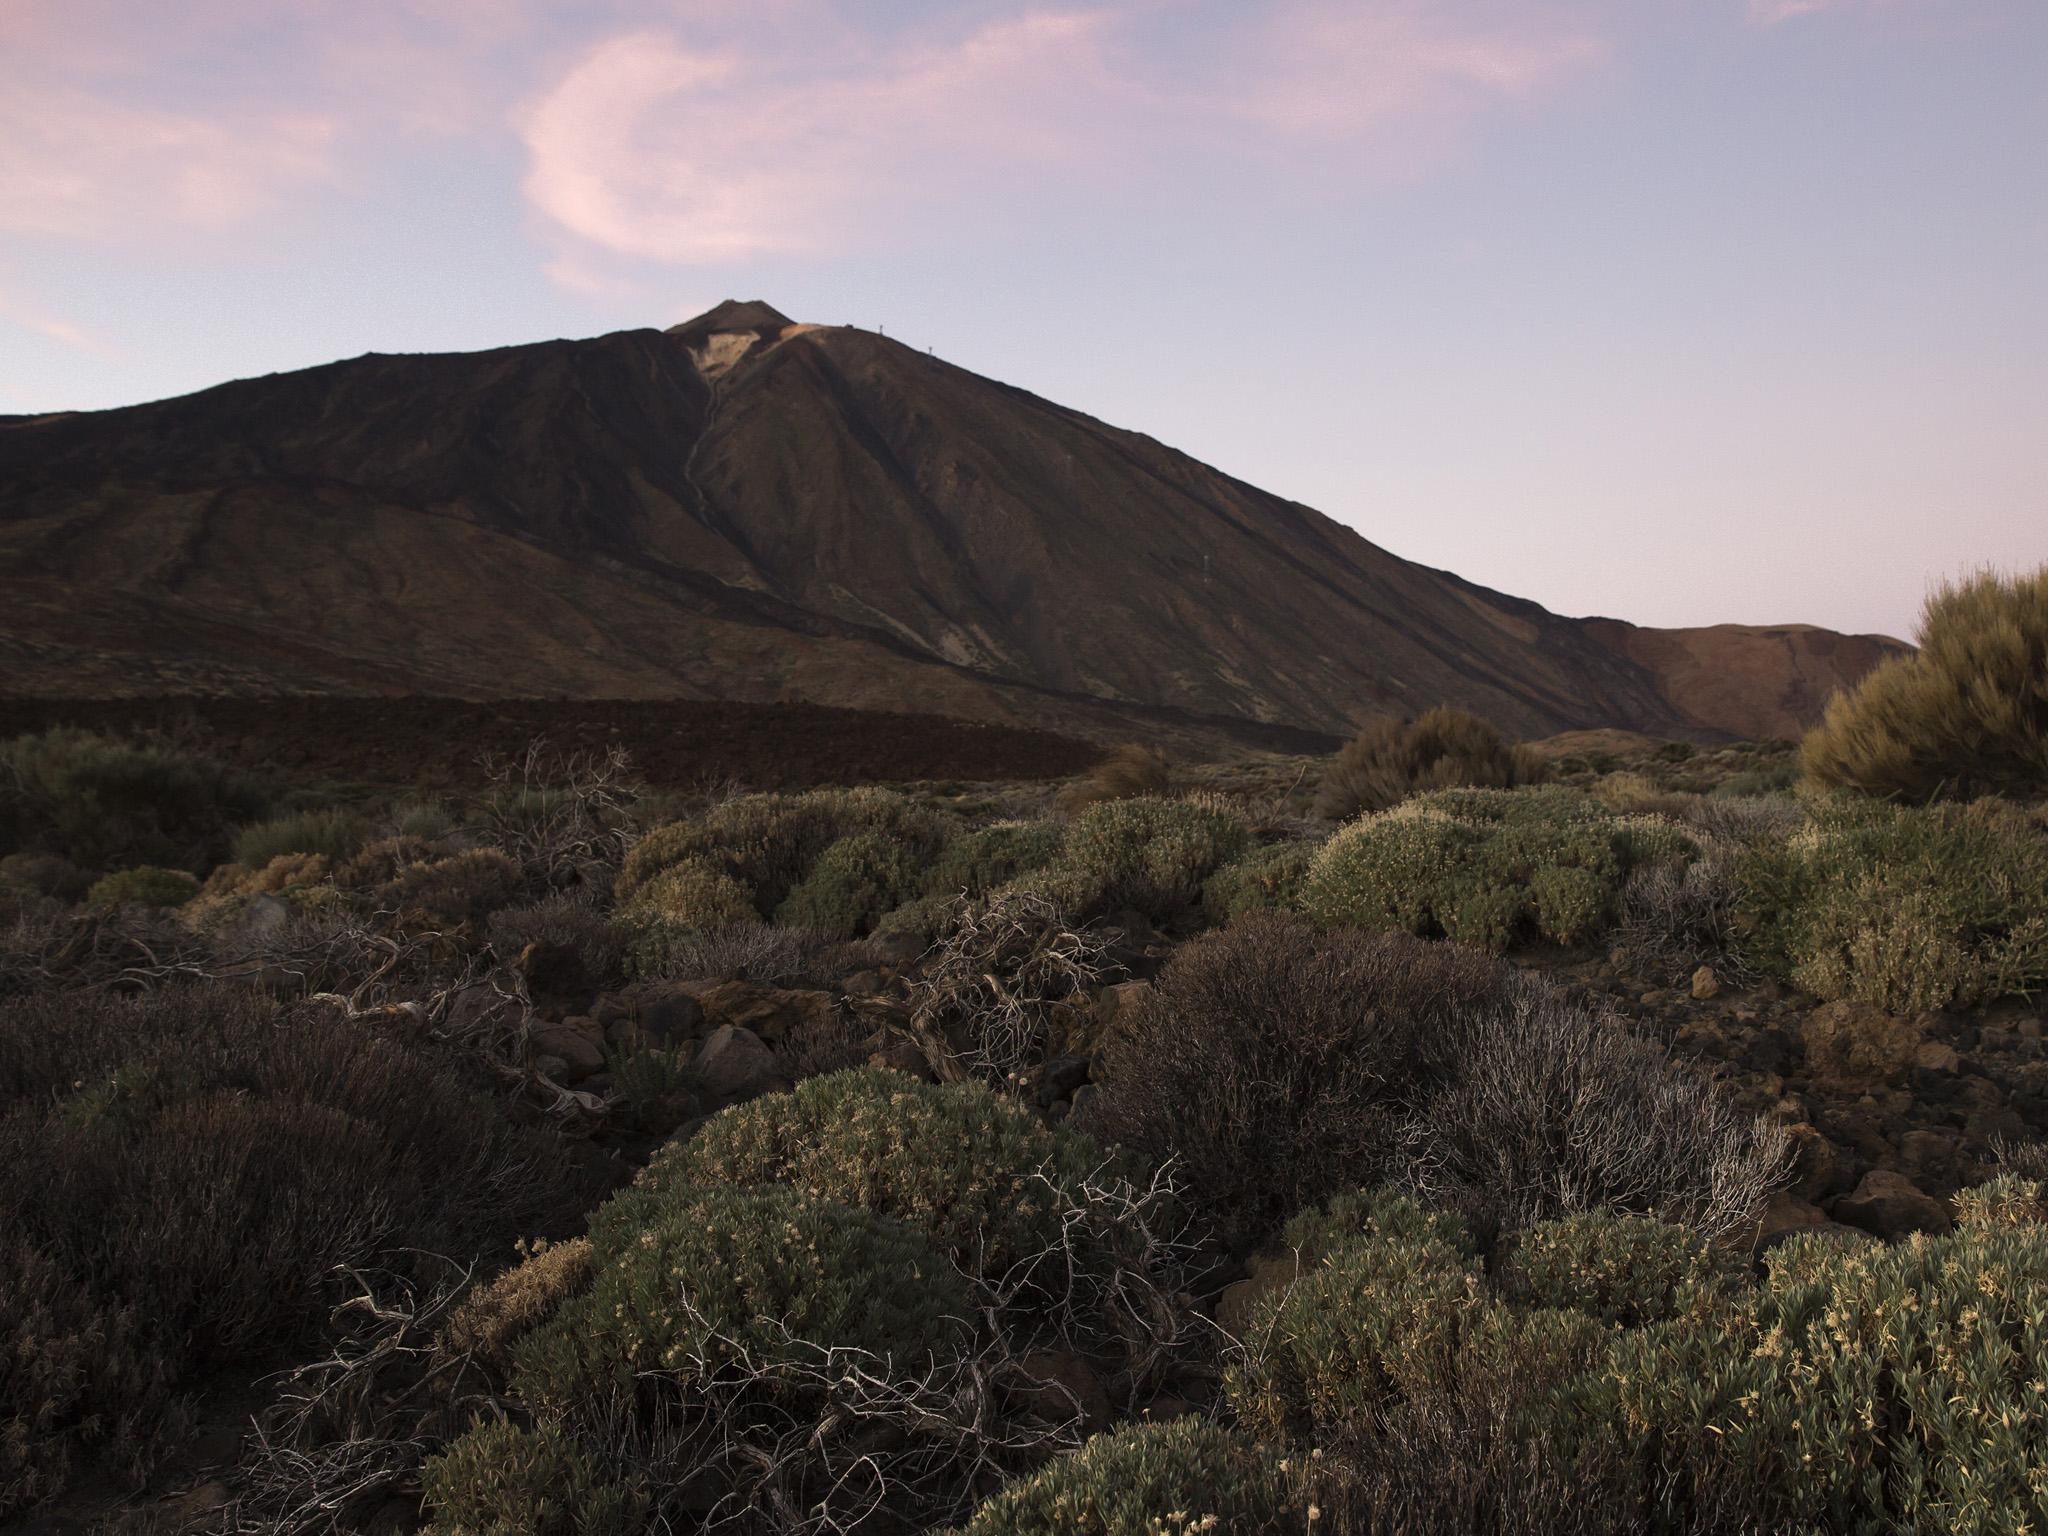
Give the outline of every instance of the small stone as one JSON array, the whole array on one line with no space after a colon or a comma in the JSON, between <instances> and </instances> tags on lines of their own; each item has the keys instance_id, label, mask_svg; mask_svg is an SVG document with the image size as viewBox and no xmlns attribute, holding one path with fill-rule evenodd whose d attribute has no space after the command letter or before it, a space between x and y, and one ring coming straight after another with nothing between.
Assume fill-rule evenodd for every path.
<instances>
[{"instance_id":1,"label":"small stone","mask_svg":"<svg viewBox=\"0 0 2048 1536\"><path fill-rule=\"evenodd\" d=\"M1691 980L1691 994L1694 999L1702 1001L1709 1000L1717 996L1722 988L1712 966L1702 965L1694 973Z\"/></svg>"},{"instance_id":2,"label":"small stone","mask_svg":"<svg viewBox=\"0 0 2048 1536\"><path fill-rule=\"evenodd\" d=\"M1953 1047L1939 1041L1925 1041L1918 1047L1915 1058L1915 1065L1922 1071L1945 1073L1954 1073L1960 1065L1960 1056Z\"/></svg>"}]
</instances>

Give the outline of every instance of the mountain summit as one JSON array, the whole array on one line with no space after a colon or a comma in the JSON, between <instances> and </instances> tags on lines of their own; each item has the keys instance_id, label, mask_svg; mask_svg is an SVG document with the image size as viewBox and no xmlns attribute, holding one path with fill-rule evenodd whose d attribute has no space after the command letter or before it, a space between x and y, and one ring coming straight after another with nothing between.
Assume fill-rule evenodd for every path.
<instances>
[{"instance_id":1,"label":"mountain summit","mask_svg":"<svg viewBox=\"0 0 2048 1536\"><path fill-rule=\"evenodd\" d=\"M856 328L798 325L762 301L729 301L683 325L464 354L368 356L127 409L0 422L0 653L17 693L325 691L816 700L1120 733L1149 726L1259 739L1347 732L1368 719L1453 701L1525 736L1600 726L1692 735L1792 733L1895 643L1799 627L1651 631L1611 620L1574 620L1397 557L1311 509L1264 493L1157 443Z\"/></svg>"}]
</instances>

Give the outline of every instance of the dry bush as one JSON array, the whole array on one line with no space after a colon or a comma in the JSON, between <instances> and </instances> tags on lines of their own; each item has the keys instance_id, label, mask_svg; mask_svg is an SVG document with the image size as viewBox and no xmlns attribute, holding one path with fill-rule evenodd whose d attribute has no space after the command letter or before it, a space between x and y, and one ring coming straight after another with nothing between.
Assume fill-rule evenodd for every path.
<instances>
[{"instance_id":1,"label":"dry bush","mask_svg":"<svg viewBox=\"0 0 2048 1536\"><path fill-rule=\"evenodd\" d=\"M1623 890L1618 937L1631 956L1672 980L1708 961L1727 979L1742 982L1754 978L1750 967L1740 959L1739 885L1732 858L1710 853L1690 862L1664 861L1634 870Z\"/></svg>"},{"instance_id":2,"label":"dry bush","mask_svg":"<svg viewBox=\"0 0 2048 1536\"><path fill-rule=\"evenodd\" d=\"M959 906L912 983L913 1031L938 1075L950 1079L971 1075L1001 1087L1045 1059L1067 1013L1089 1008L1094 990L1119 973L1110 956L1114 935L1098 928L1070 923L1051 899L1021 889Z\"/></svg>"},{"instance_id":3,"label":"dry bush","mask_svg":"<svg viewBox=\"0 0 2048 1536\"><path fill-rule=\"evenodd\" d=\"M263 814L269 806L270 788L249 775L206 757L156 743L131 743L77 730L61 728L0 743L0 849L57 854L92 872L148 863L199 871L209 868L227 856L234 828Z\"/></svg>"},{"instance_id":4,"label":"dry bush","mask_svg":"<svg viewBox=\"0 0 2048 1536\"><path fill-rule=\"evenodd\" d=\"M558 750L536 737L521 755L508 761L486 757L483 764L489 785L471 816L484 842L511 857L526 877L543 886L594 885L608 890L627 852L639 835L635 811L638 794L627 752L617 745L604 752Z\"/></svg>"},{"instance_id":5,"label":"dry bush","mask_svg":"<svg viewBox=\"0 0 2048 1536\"><path fill-rule=\"evenodd\" d=\"M1947 583L1925 603L1916 654L1885 660L1852 689L1830 700L1823 722L1801 744L1800 765L1807 778L1824 786L1916 802L1999 793L2033 797L2048 791L2048 565L2028 576L2003 577L1989 570L1961 583Z\"/></svg>"},{"instance_id":6,"label":"dry bush","mask_svg":"<svg viewBox=\"0 0 2048 1536\"><path fill-rule=\"evenodd\" d=\"M530 946L538 945L574 954L588 979L598 988L611 984L623 975L624 948L615 926L580 892L563 892L550 895L535 903L497 910L489 916L487 930L492 950L501 961L513 962Z\"/></svg>"},{"instance_id":7,"label":"dry bush","mask_svg":"<svg viewBox=\"0 0 2048 1536\"><path fill-rule=\"evenodd\" d=\"M747 980L767 985L792 986L802 983L821 984L836 980L843 971L837 958L848 948L829 935L761 922L749 922L707 931L686 930L663 934L659 949L644 946L634 957L635 973L653 980Z\"/></svg>"},{"instance_id":8,"label":"dry bush","mask_svg":"<svg viewBox=\"0 0 2048 1536\"><path fill-rule=\"evenodd\" d=\"M1463 1211L1483 1233L1515 1231L1547 1219L1588 1210L1649 1214L1716 1240L1741 1234L1789 1172L1789 1143L1783 1128L1739 1113L1711 1079L1674 1059L1661 1046L1629 1034L1618 1019L1590 1011L1534 979L1520 979L1506 1003L1463 1015L1445 1046L1446 1081L1421 1107L1406 1131L1407 1180L1433 1204Z\"/></svg>"},{"instance_id":9,"label":"dry bush","mask_svg":"<svg viewBox=\"0 0 2048 1536\"><path fill-rule=\"evenodd\" d=\"M103 1371L127 1379L145 1369L167 1392L237 1360L266 1356L308 1334L324 1313L331 1271L399 1248L473 1252L506 1243L520 1230L560 1228L586 1192L555 1147L513 1127L437 1053L318 1008L284 1013L253 988L176 984L133 999L73 993L0 1003L0 1206L9 1211L13 1240L31 1246L80 1293L147 1323L147 1334L127 1345L110 1335ZM97 1432L89 1415L72 1426L83 1437Z\"/></svg>"},{"instance_id":10,"label":"dry bush","mask_svg":"<svg viewBox=\"0 0 2048 1536\"><path fill-rule=\"evenodd\" d=\"M1260 915L1187 943L1175 954L1132 1019L1120 1020L1104 1050L1098 1090L1082 1117L1085 1129L1155 1157L1176 1156L1205 1216L1236 1247L1253 1244L1306 1204L1381 1177L1398 1149L1400 1112L1430 1068L1436 1041L1451 1038L1464 1015L1498 1003L1509 983L1500 963L1457 946L1346 931L1324 933L1298 920Z\"/></svg>"},{"instance_id":11,"label":"dry bush","mask_svg":"<svg viewBox=\"0 0 2048 1536\"><path fill-rule=\"evenodd\" d=\"M1172 770L1166 756L1157 749L1130 742L1115 749L1084 776L1064 787L1055 798L1055 807L1060 815L1073 817L1094 804L1140 796L1162 798L1172 792Z\"/></svg>"},{"instance_id":12,"label":"dry bush","mask_svg":"<svg viewBox=\"0 0 2048 1536\"><path fill-rule=\"evenodd\" d=\"M406 928L476 929L494 911L517 904L528 891L520 863L496 848L480 848L406 867L375 894L376 905L395 914Z\"/></svg>"},{"instance_id":13,"label":"dry bush","mask_svg":"<svg viewBox=\"0 0 2048 1536\"><path fill-rule=\"evenodd\" d=\"M1541 781L1541 761L1520 746L1511 746L1490 723L1452 706L1439 706L1411 722L1388 719L1367 727L1340 751L1325 770L1314 802L1317 816L1345 821L1362 813L1386 809L1415 794L1448 787L1508 787Z\"/></svg>"}]
</instances>

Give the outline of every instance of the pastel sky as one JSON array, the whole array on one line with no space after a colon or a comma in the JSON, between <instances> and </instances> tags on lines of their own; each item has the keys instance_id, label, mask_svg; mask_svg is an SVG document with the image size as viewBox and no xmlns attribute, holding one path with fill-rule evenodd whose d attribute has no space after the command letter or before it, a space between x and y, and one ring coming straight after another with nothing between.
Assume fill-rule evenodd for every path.
<instances>
[{"instance_id":1,"label":"pastel sky","mask_svg":"<svg viewBox=\"0 0 2048 1536\"><path fill-rule=\"evenodd\" d=\"M1929 582L1974 567L2048 561L2048 4L2041 0L596 0L0 0L0 412L110 407L365 352L466 349L673 322L726 297L764 298L798 319L864 325L1172 444L1245 479L1327 511L1393 551L1570 612L1667 624L1804 621L1905 635Z\"/></svg>"}]
</instances>

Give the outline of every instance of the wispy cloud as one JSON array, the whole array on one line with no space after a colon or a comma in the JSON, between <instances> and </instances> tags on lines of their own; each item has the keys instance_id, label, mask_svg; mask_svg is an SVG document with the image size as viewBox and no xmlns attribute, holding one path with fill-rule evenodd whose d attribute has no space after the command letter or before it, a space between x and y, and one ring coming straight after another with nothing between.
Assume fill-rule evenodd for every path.
<instances>
[{"instance_id":1,"label":"wispy cloud","mask_svg":"<svg viewBox=\"0 0 2048 1536\"><path fill-rule=\"evenodd\" d=\"M61 317L51 314L17 294L0 287L0 323L14 326L105 361L113 361L121 356L121 350L102 338Z\"/></svg>"},{"instance_id":2,"label":"wispy cloud","mask_svg":"<svg viewBox=\"0 0 2048 1536\"><path fill-rule=\"evenodd\" d=\"M1842 6L1846 0L1748 0L1747 7L1750 21L1759 26L1772 27L1810 15Z\"/></svg>"},{"instance_id":3,"label":"wispy cloud","mask_svg":"<svg viewBox=\"0 0 2048 1536\"><path fill-rule=\"evenodd\" d=\"M1369 6L1284 0L1210 29L1196 47L1160 47L1157 25L1177 7L1129 0L1082 10L1029 10L948 38L910 38L849 51L841 34L810 52L730 40L706 47L669 28L628 32L590 46L536 103L524 120L529 203L556 227L600 250L663 263L723 263L772 254L819 254L873 239L907 213L967 218L1048 184L1067 190L1149 182L1163 171L1187 176L1274 148L1351 153L1361 166L1435 152L1450 132L1499 103L1533 100L1603 59L1607 46L1595 32L1554 12L1476 23L1415 2Z\"/></svg>"}]
</instances>

